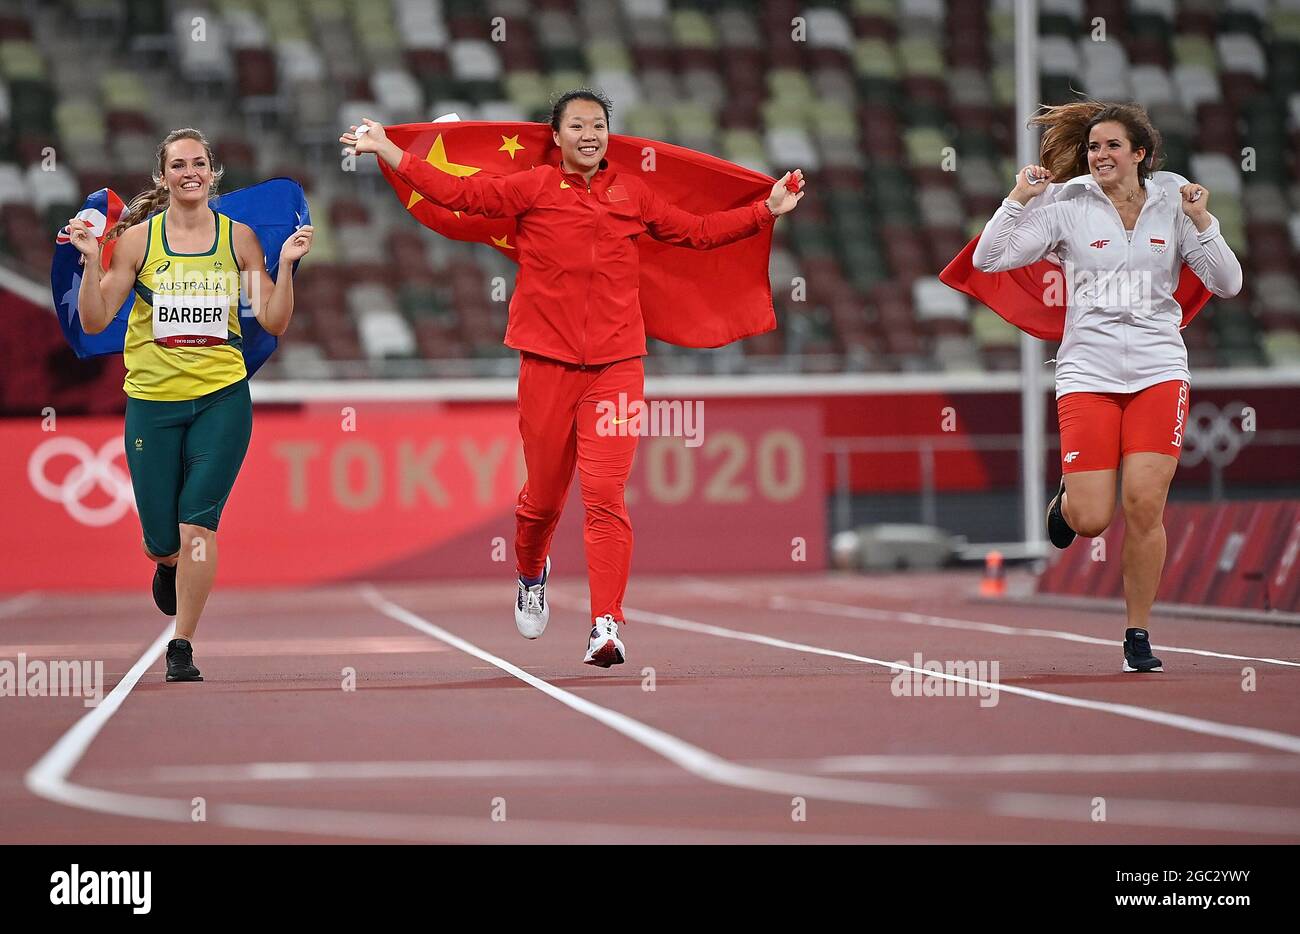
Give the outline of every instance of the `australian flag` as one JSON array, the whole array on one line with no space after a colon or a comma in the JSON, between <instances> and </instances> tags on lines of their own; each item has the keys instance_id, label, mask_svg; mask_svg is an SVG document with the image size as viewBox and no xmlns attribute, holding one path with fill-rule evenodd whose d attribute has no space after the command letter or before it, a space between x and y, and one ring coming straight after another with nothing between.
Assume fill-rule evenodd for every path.
<instances>
[{"instance_id":1,"label":"australian flag","mask_svg":"<svg viewBox=\"0 0 1300 934\"><path fill-rule=\"evenodd\" d=\"M296 228L311 223L305 192L295 180L276 178L220 196L211 202L211 208L249 226L257 236L265 256L267 269L273 281L278 278L280 249ZM83 332L76 308L82 275L81 253L71 244L66 226L58 233L51 271L51 283L56 312L63 334L79 358L123 352L128 315L136 295L132 291L106 330L94 335ZM105 187L89 195L76 217L86 220L100 243L103 266L107 268L115 242L104 243L104 234L116 224L126 207L117 193ZM261 328L250 305L242 299L239 310L243 352L248 373L251 377L276 349L278 339Z\"/></svg>"}]
</instances>

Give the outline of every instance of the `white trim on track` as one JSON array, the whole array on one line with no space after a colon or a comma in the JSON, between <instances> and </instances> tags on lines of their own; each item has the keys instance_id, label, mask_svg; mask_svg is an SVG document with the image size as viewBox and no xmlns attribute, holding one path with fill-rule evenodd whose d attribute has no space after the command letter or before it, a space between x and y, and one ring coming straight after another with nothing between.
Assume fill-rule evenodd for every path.
<instances>
[{"instance_id":1,"label":"white trim on track","mask_svg":"<svg viewBox=\"0 0 1300 934\"><path fill-rule=\"evenodd\" d=\"M771 595L764 599L768 609L804 611L827 615L881 622L902 623L964 630L1001 635L1047 638L1086 644L1120 647L1123 640L1114 640L1066 631L1014 626L898 610L858 606L808 598ZM1185 654L1239 661L1250 661L1281 666L1300 668L1300 662L1269 657L1259 657L1153 643L1153 649L1163 653ZM685 585L693 592L729 603L753 603L753 598L737 587L689 579Z\"/></svg>"},{"instance_id":2,"label":"white trim on track","mask_svg":"<svg viewBox=\"0 0 1300 934\"><path fill-rule=\"evenodd\" d=\"M838 658L884 668L893 672L911 672L925 678L934 678L963 684L979 689L1011 694L1058 705L1106 713L1195 733L1229 739L1300 755L1300 736L1253 727L1224 723L1132 705L1094 700L920 668L895 661L885 660L713 625L657 613L623 607L627 620L805 653Z\"/></svg>"},{"instance_id":3,"label":"white trim on track","mask_svg":"<svg viewBox=\"0 0 1300 934\"><path fill-rule=\"evenodd\" d=\"M951 793L939 787L830 779L740 764L726 759L626 715L590 701L531 674L390 601L371 586L362 587L363 595L377 610L470 655L495 666L573 710L591 718L655 752L705 781L749 790L866 805L927 809L957 809L974 805L997 815L1092 823L1089 797L1078 795L1027 792ZM1114 823L1286 835L1300 834L1300 809L1210 802L1117 799L1107 802ZM626 618L649 622L657 616L660 625L793 648L896 667L889 663L662 616L624 608ZM1187 721L1186 728L1205 733L1221 727L1257 738L1265 746L1275 735L1294 745L1294 751L1300 751L1300 738L1169 715L1171 722ZM1029 696L1046 694L1032 690L997 686L1001 689ZM1055 695L1046 695L1071 706L1078 699ZM1142 718L1160 713L1132 707ZM948 674L951 679L977 684L976 680ZM1127 705L1100 705L1117 713ZM938 674L901 665L924 674Z\"/></svg>"}]
</instances>

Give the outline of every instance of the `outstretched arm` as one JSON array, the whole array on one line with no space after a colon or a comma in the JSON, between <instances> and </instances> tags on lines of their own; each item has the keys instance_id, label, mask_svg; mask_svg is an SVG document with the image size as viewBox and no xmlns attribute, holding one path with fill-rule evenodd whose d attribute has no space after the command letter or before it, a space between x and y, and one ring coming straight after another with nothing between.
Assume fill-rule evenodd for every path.
<instances>
[{"instance_id":1,"label":"outstretched arm","mask_svg":"<svg viewBox=\"0 0 1300 934\"><path fill-rule=\"evenodd\" d=\"M497 218L517 216L531 207L537 195L538 181L536 172L523 172L502 176L454 176L403 150L387 138L384 127L373 120L363 119L363 127L354 126L340 137L340 142L350 147L359 155L372 151L415 191L430 201L450 210Z\"/></svg>"},{"instance_id":2,"label":"outstretched arm","mask_svg":"<svg viewBox=\"0 0 1300 934\"><path fill-rule=\"evenodd\" d=\"M702 250L712 249L753 235L773 223L776 217L792 210L803 197L804 180L799 169L777 180L768 199L738 208L698 215L667 203L647 187L643 188L642 217L651 236L660 241Z\"/></svg>"}]
</instances>

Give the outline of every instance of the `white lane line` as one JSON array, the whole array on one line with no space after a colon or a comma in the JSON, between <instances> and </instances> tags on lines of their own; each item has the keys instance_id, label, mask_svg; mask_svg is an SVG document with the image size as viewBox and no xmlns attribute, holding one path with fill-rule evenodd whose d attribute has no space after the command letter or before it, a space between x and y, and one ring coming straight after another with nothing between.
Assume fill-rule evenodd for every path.
<instances>
[{"instance_id":1,"label":"white lane line","mask_svg":"<svg viewBox=\"0 0 1300 934\"><path fill-rule=\"evenodd\" d=\"M89 788L69 782L68 777L100 731L122 704L141 677L160 656L174 629L171 621L103 700L79 719L26 773L25 786L34 794L66 805L128 816L167 820L190 821L190 807L187 801L144 797Z\"/></svg>"},{"instance_id":2,"label":"white lane line","mask_svg":"<svg viewBox=\"0 0 1300 934\"><path fill-rule=\"evenodd\" d=\"M99 783L191 784L233 782L420 780L533 780L541 778L587 779L604 783L659 783L688 775L674 765L667 762L615 763L586 760L399 760L395 761L318 761L266 762L165 766L98 773ZM1153 753L1128 755L1092 754L926 755L848 755L812 759L751 761L742 764L761 768L830 774L912 774L1149 773L1209 771L1287 772L1300 770L1300 757L1263 755L1247 753Z\"/></svg>"},{"instance_id":3,"label":"white lane line","mask_svg":"<svg viewBox=\"0 0 1300 934\"><path fill-rule=\"evenodd\" d=\"M24 783L32 793L59 803L107 814L172 822L195 827L192 798L179 799L106 791L67 781L88 747L162 651L173 627L169 624L102 702L84 714L27 772ZM207 823L264 832L273 831L331 837L477 843L485 841L484 819L384 812L358 812L259 805L213 803L208 808ZM1300 835L1300 812L1277 808L1185 802L1135 802L1110 798L1108 811L1117 823L1292 836ZM609 842L611 837L637 842L758 842L762 840L833 842L835 838L650 827L511 820L500 842ZM932 807L939 794L912 786L812 778L735 765L701 750L702 758L692 764L708 768L714 761L734 770L727 778L776 778L784 795L791 779L804 795L856 803L906 807ZM1091 822L1090 809L1076 796L1020 793L986 798L986 809L994 813L1059 821ZM607 713L613 722L625 721L647 731L638 742L659 735L689 751L697 748L540 681L566 698L565 704L586 713L585 706ZM394 605L388 604L412 627L441 639L444 633L453 647L463 646L487 662L496 658ZM500 659L508 672L530 684L539 680ZM371 590L382 605L388 602Z\"/></svg>"},{"instance_id":4,"label":"white lane line","mask_svg":"<svg viewBox=\"0 0 1300 934\"><path fill-rule=\"evenodd\" d=\"M1079 643L1117 647L1122 646L1122 640L1113 640L1065 631L1010 626L979 621L936 616L912 612L855 606L813 599L774 595L766 598L767 607L776 610L799 610L834 616L883 622L896 622L1004 635L1049 638ZM1300 668L1300 662L1274 658L1233 654L1201 649L1152 644L1159 652L1194 655L1240 661L1250 661L1282 666ZM692 580L687 585L695 592L727 602L752 604L754 598L738 588Z\"/></svg>"},{"instance_id":5,"label":"white lane line","mask_svg":"<svg viewBox=\"0 0 1300 934\"><path fill-rule=\"evenodd\" d=\"M15 616L40 602L40 591L28 591L0 601L0 618Z\"/></svg>"},{"instance_id":6,"label":"white lane line","mask_svg":"<svg viewBox=\"0 0 1300 934\"><path fill-rule=\"evenodd\" d=\"M1003 692L1059 705L1102 712L1201 734L1225 738L1300 755L1300 737L1260 728L1223 723L1126 704L1120 704L1052 693L1016 685L993 682L919 668L897 661L890 661L697 622L667 615L624 607L626 619L655 625L806 653L837 658L885 668L894 672L903 671L968 685L986 691Z\"/></svg>"},{"instance_id":7,"label":"white lane line","mask_svg":"<svg viewBox=\"0 0 1300 934\"><path fill-rule=\"evenodd\" d=\"M568 707L591 718L655 752L704 781L749 790L868 805L926 809L967 809L973 805L998 815L1092 823L1090 799L1082 796L1033 793L962 794L955 796L940 788L820 778L734 763L616 711L597 705L535 676L390 601L370 585L362 587L362 596L382 613L508 673ZM1108 809L1116 823L1300 836L1300 809L1196 802L1108 799ZM761 641L781 647L799 647L795 644L679 620L683 628ZM649 622L660 615L624 609L627 616ZM872 660L808 646L814 654L827 654L865 661ZM1033 696L1042 693L1018 688L1016 692ZM949 676L975 684L972 679Z\"/></svg>"},{"instance_id":8,"label":"white lane line","mask_svg":"<svg viewBox=\"0 0 1300 934\"><path fill-rule=\"evenodd\" d=\"M835 774L926 774L1133 773L1191 772L1198 771L1286 772L1300 770L1300 758L1246 753L1152 753L1124 755L1098 754L1017 754L980 756L958 755L866 755L825 757L811 762L808 767L817 772Z\"/></svg>"},{"instance_id":9,"label":"white lane line","mask_svg":"<svg viewBox=\"0 0 1300 934\"><path fill-rule=\"evenodd\" d=\"M423 842L597 843L622 842L649 843L822 843L907 842L898 839L824 835L733 831L516 819L493 823L486 814L483 818L452 817L384 812L363 812L220 803L208 807L207 823L256 831L292 833L316 836ZM114 792L79 785L67 780L86 750L163 650L174 628L169 624L98 706L86 712L26 773L25 785L33 794L61 804L106 814L187 824L196 829L203 826L193 820L193 800Z\"/></svg>"},{"instance_id":10,"label":"white lane line","mask_svg":"<svg viewBox=\"0 0 1300 934\"><path fill-rule=\"evenodd\" d=\"M451 761L408 760L404 761L276 762L156 767L143 776L134 773L130 779L161 783L335 780L444 779L457 780L488 778L494 779L583 778L605 780L615 771L637 774L649 772L653 775L680 774L677 770L653 762L651 768L613 764L605 766L593 761L537 760L473 760Z\"/></svg>"},{"instance_id":11,"label":"white lane line","mask_svg":"<svg viewBox=\"0 0 1300 934\"><path fill-rule=\"evenodd\" d=\"M938 797L926 790L905 785L853 782L799 775L738 765L674 736L611 709L603 707L537 677L510 662L496 656L388 600L372 587L362 587L362 595L376 610L471 656L495 666L562 704L604 725L667 759L686 771L712 783L756 791L873 805L914 808L935 807L940 803Z\"/></svg>"},{"instance_id":12,"label":"white lane line","mask_svg":"<svg viewBox=\"0 0 1300 934\"><path fill-rule=\"evenodd\" d=\"M1259 806L1212 802L1185 802L1164 800L1116 799L1104 794L1106 805L1106 822L1119 825L1140 824L1151 826L1177 826L1188 829L1207 830L1234 830L1293 836L1300 832L1300 819L1296 810L1283 807ZM1058 811L1050 795L1018 792L1002 792L991 795L989 806L993 812L1009 817L1050 819Z\"/></svg>"}]
</instances>

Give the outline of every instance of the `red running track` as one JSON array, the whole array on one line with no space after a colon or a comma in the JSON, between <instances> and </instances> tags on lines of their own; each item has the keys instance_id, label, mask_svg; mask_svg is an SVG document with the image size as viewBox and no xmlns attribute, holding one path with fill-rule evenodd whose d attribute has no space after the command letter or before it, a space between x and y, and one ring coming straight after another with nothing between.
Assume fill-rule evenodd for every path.
<instances>
[{"instance_id":1,"label":"red running track","mask_svg":"<svg viewBox=\"0 0 1300 934\"><path fill-rule=\"evenodd\" d=\"M518 638L508 606L513 586L477 583L215 593L195 642L204 684L165 684L160 656L136 679L127 675L164 638L165 626L146 593L108 596L29 595L0 601L0 659L103 659L106 701L88 708L79 697L0 697L0 842L1113 842L1292 843L1300 841L1300 633L1283 627L1158 617L1151 627L1164 674L1120 674L1123 620L1115 615L980 602L973 575L950 573L875 577L637 578L629 591L628 665L604 671L583 666L585 581L555 576L551 627L536 643ZM973 683L889 670L890 661L913 663L969 662ZM908 696L903 681L947 696Z\"/></svg>"}]
</instances>

